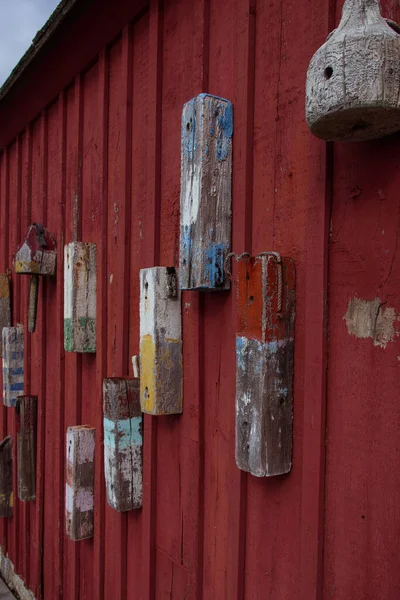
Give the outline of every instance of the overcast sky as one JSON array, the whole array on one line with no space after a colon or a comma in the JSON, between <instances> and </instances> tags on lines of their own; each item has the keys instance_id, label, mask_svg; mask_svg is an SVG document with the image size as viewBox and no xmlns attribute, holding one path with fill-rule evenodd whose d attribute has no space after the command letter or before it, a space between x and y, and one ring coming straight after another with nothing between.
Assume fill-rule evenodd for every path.
<instances>
[{"instance_id":1,"label":"overcast sky","mask_svg":"<svg viewBox=\"0 0 400 600\"><path fill-rule=\"evenodd\" d=\"M59 0L0 0L0 85L4 82L14 67L18 62L30 45L32 40L36 33L44 24L59 2Z\"/></svg>"}]
</instances>

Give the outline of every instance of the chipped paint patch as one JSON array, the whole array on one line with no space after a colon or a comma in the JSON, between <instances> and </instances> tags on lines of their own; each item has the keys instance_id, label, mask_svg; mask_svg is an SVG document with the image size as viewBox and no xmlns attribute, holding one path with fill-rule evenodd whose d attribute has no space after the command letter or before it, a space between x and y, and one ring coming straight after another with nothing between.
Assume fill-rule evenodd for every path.
<instances>
[{"instance_id":1,"label":"chipped paint patch","mask_svg":"<svg viewBox=\"0 0 400 600\"><path fill-rule=\"evenodd\" d=\"M393 307L388 306L378 297L371 301L362 299L356 297L349 301L347 311L343 318L346 321L348 333L358 338L363 339L372 338L374 346L378 346L385 349L388 343L395 341L397 334L395 327L395 322L400 320Z\"/></svg>"}]
</instances>

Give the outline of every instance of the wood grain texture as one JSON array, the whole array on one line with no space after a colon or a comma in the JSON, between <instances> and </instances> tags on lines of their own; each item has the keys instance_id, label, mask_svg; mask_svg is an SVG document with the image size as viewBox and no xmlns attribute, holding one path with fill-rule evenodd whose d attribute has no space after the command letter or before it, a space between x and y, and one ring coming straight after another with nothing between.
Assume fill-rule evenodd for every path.
<instances>
[{"instance_id":1,"label":"wood grain texture","mask_svg":"<svg viewBox=\"0 0 400 600\"><path fill-rule=\"evenodd\" d=\"M306 94L306 116L308 125L314 134L327 141L360 141L374 139L396 132L400 129L400 106L398 90L400 85L400 39L399 30L391 27L381 15L379 0L346 0L340 24L329 36L326 42L317 51L311 60L307 75Z\"/></svg>"},{"instance_id":2,"label":"wood grain texture","mask_svg":"<svg viewBox=\"0 0 400 600\"><path fill-rule=\"evenodd\" d=\"M37 438L37 410L38 396L18 396L16 406L17 440L17 466L18 488L18 498L24 502L36 499L36 460Z\"/></svg>"},{"instance_id":3,"label":"wood grain texture","mask_svg":"<svg viewBox=\"0 0 400 600\"><path fill-rule=\"evenodd\" d=\"M0 330L2 331L4 327L11 327L11 307L10 286L10 282L9 278L7 274L0 274ZM2 341L1 337L0 346L0 355L3 356Z\"/></svg>"},{"instance_id":4,"label":"wood grain texture","mask_svg":"<svg viewBox=\"0 0 400 600\"><path fill-rule=\"evenodd\" d=\"M140 399L143 413L157 415L178 414L182 412L182 348L181 325L181 297L175 267L156 267L140 270L140 369L141 373L140 384Z\"/></svg>"},{"instance_id":5,"label":"wood grain texture","mask_svg":"<svg viewBox=\"0 0 400 600\"><path fill-rule=\"evenodd\" d=\"M273 256L260 256L240 260L238 270L238 331L236 339L236 462L238 467L258 477L268 477L288 473L292 466L293 406L295 285L294 263L289 259L283 259L280 265Z\"/></svg>"},{"instance_id":6,"label":"wood grain texture","mask_svg":"<svg viewBox=\"0 0 400 600\"><path fill-rule=\"evenodd\" d=\"M95 440L95 428L88 426L74 426L68 428L66 444L66 501L65 509L66 523L66 534L74 541L93 537L94 527L94 462Z\"/></svg>"},{"instance_id":7,"label":"wood grain texture","mask_svg":"<svg viewBox=\"0 0 400 600\"><path fill-rule=\"evenodd\" d=\"M127 511L142 507L142 416L140 404L140 379L114 378L104 380L103 389L104 435L104 466L106 484L107 498L109 505L117 511Z\"/></svg>"},{"instance_id":8,"label":"wood grain texture","mask_svg":"<svg viewBox=\"0 0 400 600\"><path fill-rule=\"evenodd\" d=\"M91 243L77 242L72 242L65 246L64 261L64 349L69 352L92 353L96 352L96 245Z\"/></svg>"},{"instance_id":9,"label":"wood grain texture","mask_svg":"<svg viewBox=\"0 0 400 600\"><path fill-rule=\"evenodd\" d=\"M0 442L0 518L5 518L13 515L13 469L12 452L13 440L11 436L8 436Z\"/></svg>"},{"instance_id":10,"label":"wood grain texture","mask_svg":"<svg viewBox=\"0 0 400 600\"><path fill-rule=\"evenodd\" d=\"M11 407L15 406L18 396L24 394L24 329L21 325L16 327L5 327L2 332L3 354L3 402L5 406Z\"/></svg>"},{"instance_id":11,"label":"wood grain texture","mask_svg":"<svg viewBox=\"0 0 400 600\"><path fill-rule=\"evenodd\" d=\"M200 94L185 104L183 108L181 124L181 213L180 236L180 289L205 290L228 290L231 284L224 271L224 260L231 247L231 208L233 109L230 101L206 94Z\"/></svg>"}]
</instances>

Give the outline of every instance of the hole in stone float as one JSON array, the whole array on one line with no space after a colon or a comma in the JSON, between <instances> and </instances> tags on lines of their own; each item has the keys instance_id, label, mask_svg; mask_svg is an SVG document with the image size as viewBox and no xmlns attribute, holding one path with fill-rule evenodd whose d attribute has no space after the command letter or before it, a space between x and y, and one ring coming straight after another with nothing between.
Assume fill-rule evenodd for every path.
<instances>
[{"instance_id":1,"label":"hole in stone float","mask_svg":"<svg viewBox=\"0 0 400 600\"><path fill-rule=\"evenodd\" d=\"M248 426L248 422L244 421L243 424L244 427L247 427Z\"/></svg>"},{"instance_id":2,"label":"hole in stone float","mask_svg":"<svg viewBox=\"0 0 400 600\"><path fill-rule=\"evenodd\" d=\"M363 130L369 127L369 123L362 121L357 122L359 123L355 123L352 127L352 131L358 131Z\"/></svg>"},{"instance_id":3,"label":"hole in stone float","mask_svg":"<svg viewBox=\"0 0 400 600\"><path fill-rule=\"evenodd\" d=\"M333 68L329 66L325 68L324 75L325 79L328 80L332 77L333 73Z\"/></svg>"}]
</instances>

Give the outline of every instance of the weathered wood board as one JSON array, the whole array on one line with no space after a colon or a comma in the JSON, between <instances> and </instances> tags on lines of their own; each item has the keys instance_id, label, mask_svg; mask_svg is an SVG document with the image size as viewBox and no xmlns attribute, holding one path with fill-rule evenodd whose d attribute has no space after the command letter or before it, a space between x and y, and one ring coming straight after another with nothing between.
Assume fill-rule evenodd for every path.
<instances>
[{"instance_id":1,"label":"weathered wood board","mask_svg":"<svg viewBox=\"0 0 400 600\"><path fill-rule=\"evenodd\" d=\"M64 348L69 352L92 353L96 352L96 245L92 243L74 242L65 245L64 262Z\"/></svg>"},{"instance_id":2,"label":"weathered wood board","mask_svg":"<svg viewBox=\"0 0 400 600\"><path fill-rule=\"evenodd\" d=\"M342 17L339 25L328 37L326 41L316 52L311 60L307 74L306 95L306 116L308 125L314 134L327 141L361 141L379 138L400 130L399 88L400 84L400 38L397 27L393 22L390 26L380 13L380 0L345 0Z\"/></svg>"},{"instance_id":3,"label":"weathered wood board","mask_svg":"<svg viewBox=\"0 0 400 600\"><path fill-rule=\"evenodd\" d=\"M206 94L200 94L184 105L181 126L181 213L180 236L180 288L186 290L225 290L230 288L230 279L225 277L224 264L226 255L230 252L231 242L232 137L233 133L233 111L231 101Z\"/></svg>"},{"instance_id":4,"label":"weathered wood board","mask_svg":"<svg viewBox=\"0 0 400 600\"><path fill-rule=\"evenodd\" d=\"M0 328L1 332L5 327L11 327L11 304L10 283L9 278L7 274L0 274ZM3 355L2 338L0 338L0 353L2 357Z\"/></svg>"},{"instance_id":5,"label":"weathered wood board","mask_svg":"<svg viewBox=\"0 0 400 600\"><path fill-rule=\"evenodd\" d=\"M2 332L3 354L3 402L5 406L10 407L15 406L18 396L23 395L24 391L24 328L19 325L15 327L5 327Z\"/></svg>"},{"instance_id":6,"label":"weathered wood board","mask_svg":"<svg viewBox=\"0 0 400 600\"><path fill-rule=\"evenodd\" d=\"M140 403L140 379L109 378L104 380L103 387L104 433L104 465L108 505L118 511L127 511L142 507L142 415Z\"/></svg>"},{"instance_id":7,"label":"weathered wood board","mask_svg":"<svg viewBox=\"0 0 400 600\"><path fill-rule=\"evenodd\" d=\"M7 436L0 444L0 517L4 518L12 516L13 512L13 499L12 476L12 445L13 441L11 436Z\"/></svg>"},{"instance_id":8,"label":"weathered wood board","mask_svg":"<svg viewBox=\"0 0 400 600\"><path fill-rule=\"evenodd\" d=\"M37 396L20 396L17 398L16 409L17 439L17 461L18 483L18 496L20 500L25 501L35 500L36 496L36 459L37 437L37 404L38 400Z\"/></svg>"},{"instance_id":9,"label":"weathered wood board","mask_svg":"<svg viewBox=\"0 0 400 600\"><path fill-rule=\"evenodd\" d=\"M280 266L274 256L261 256L238 261L238 329L236 341L236 462L238 467L258 477L265 477L283 474L291 471L292 457L293 395L295 291L295 269L292 259L283 258Z\"/></svg>"},{"instance_id":10,"label":"weathered wood board","mask_svg":"<svg viewBox=\"0 0 400 600\"><path fill-rule=\"evenodd\" d=\"M178 414L182 412L182 344L181 321L181 296L174 267L156 267L140 270L140 398L142 410L146 414L159 415Z\"/></svg>"},{"instance_id":11,"label":"weathered wood board","mask_svg":"<svg viewBox=\"0 0 400 600\"><path fill-rule=\"evenodd\" d=\"M95 440L95 428L84 425L69 427L67 431L66 450L66 533L72 540L76 541L92 537L94 530L94 462Z\"/></svg>"}]
</instances>

